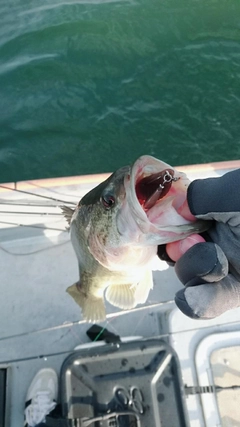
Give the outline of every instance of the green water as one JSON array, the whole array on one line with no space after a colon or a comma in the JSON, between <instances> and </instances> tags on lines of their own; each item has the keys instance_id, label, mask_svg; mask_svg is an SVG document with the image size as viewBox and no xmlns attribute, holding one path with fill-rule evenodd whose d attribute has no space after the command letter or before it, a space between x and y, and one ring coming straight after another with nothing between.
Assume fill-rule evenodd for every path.
<instances>
[{"instance_id":1,"label":"green water","mask_svg":"<svg viewBox=\"0 0 240 427\"><path fill-rule=\"evenodd\" d=\"M0 33L0 182L69 175L94 173L111 171L134 160L141 154L150 154L175 165L227 160L240 158L240 0L234 0L161 0L104 1L16 0L1 0L0 7L1 20Z\"/></svg>"}]
</instances>

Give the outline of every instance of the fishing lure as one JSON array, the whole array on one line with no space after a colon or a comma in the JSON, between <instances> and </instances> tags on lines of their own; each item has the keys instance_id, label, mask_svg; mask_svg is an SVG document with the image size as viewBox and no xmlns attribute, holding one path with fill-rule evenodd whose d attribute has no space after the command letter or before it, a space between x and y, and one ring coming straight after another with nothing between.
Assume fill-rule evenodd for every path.
<instances>
[{"instance_id":1,"label":"fishing lure","mask_svg":"<svg viewBox=\"0 0 240 427\"><path fill-rule=\"evenodd\" d=\"M154 206L156 202L164 197L169 191L173 182L179 179L174 177L174 171L171 169L164 169L161 174L157 173L146 177L142 179L137 183L136 188L136 193L139 201L142 207L147 210Z\"/></svg>"}]
</instances>

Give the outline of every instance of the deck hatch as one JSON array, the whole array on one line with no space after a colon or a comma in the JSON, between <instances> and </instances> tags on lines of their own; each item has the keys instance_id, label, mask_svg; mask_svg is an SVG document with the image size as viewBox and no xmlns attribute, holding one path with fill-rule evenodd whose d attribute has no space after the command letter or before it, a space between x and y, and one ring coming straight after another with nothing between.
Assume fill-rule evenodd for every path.
<instances>
[{"instance_id":1,"label":"deck hatch","mask_svg":"<svg viewBox=\"0 0 240 427\"><path fill-rule=\"evenodd\" d=\"M159 427L170 427L169 420L171 420L171 427L187 427L188 423L185 411L185 401L177 357L172 348L159 339L144 339L92 347L77 350L64 361L61 374L61 389L62 393L61 400L65 417L79 421L88 425L92 424L98 426L100 418L103 426L126 427L124 426L145 427L152 425ZM121 411L121 417L114 416ZM111 419L105 418L111 415ZM129 414L132 418L130 423Z\"/></svg>"}]
</instances>

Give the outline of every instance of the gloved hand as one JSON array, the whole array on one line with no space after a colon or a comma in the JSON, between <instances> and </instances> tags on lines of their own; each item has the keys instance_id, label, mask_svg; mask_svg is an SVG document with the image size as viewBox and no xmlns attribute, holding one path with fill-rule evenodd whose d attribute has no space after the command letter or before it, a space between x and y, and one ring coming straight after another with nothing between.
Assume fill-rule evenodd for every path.
<instances>
[{"instance_id":1,"label":"gloved hand","mask_svg":"<svg viewBox=\"0 0 240 427\"><path fill-rule=\"evenodd\" d=\"M197 319L209 319L214 318L229 310L240 306L240 180L240 169L227 173L221 177L195 180L190 184L187 194L187 201L184 210L190 209L189 214L201 219L213 221L208 231L204 234L205 242L195 244L182 255L175 263L175 272L186 288L179 290L175 297L175 301L180 310L189 317ZM178 253L184 252L185 241L166 245L166 252L171 255L177 246ZM163 249L159 246L159 256L163 259Z\"/></svg>"}]
</instances>

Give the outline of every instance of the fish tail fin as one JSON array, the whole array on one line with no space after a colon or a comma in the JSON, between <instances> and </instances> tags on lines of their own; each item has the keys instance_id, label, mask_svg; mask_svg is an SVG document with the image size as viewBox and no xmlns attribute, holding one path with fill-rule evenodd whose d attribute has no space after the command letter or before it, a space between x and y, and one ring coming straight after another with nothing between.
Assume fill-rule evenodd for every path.
<instances>
[{"instance_id":1,"label":"fish tail fin","mask_svg":"<svg viewBox=\"0 0 240 427\"><path fill-rule=\"evenodd\" d=\"M81 306L83 319L89 322L93 323L105 320L106 316L105 306L104 305L103 298L97 298L91 295L87 296L82 292L80 288L79 283L75 283L75 284L67 288L66 290L79 306Z\"/></svg>"},{"instance_id":2,"label":"fish tail fin","mask_svg":"<svg viewBox=\"0 0 240 427\"><path fill-rule=\"evenodd\" d=\"M69 225L70 225L73 214L75 209L73 209L67 206L63 205L64 206L60 206L61 210L62 210L63 214Z\"/></svg>"}]
</instances>

